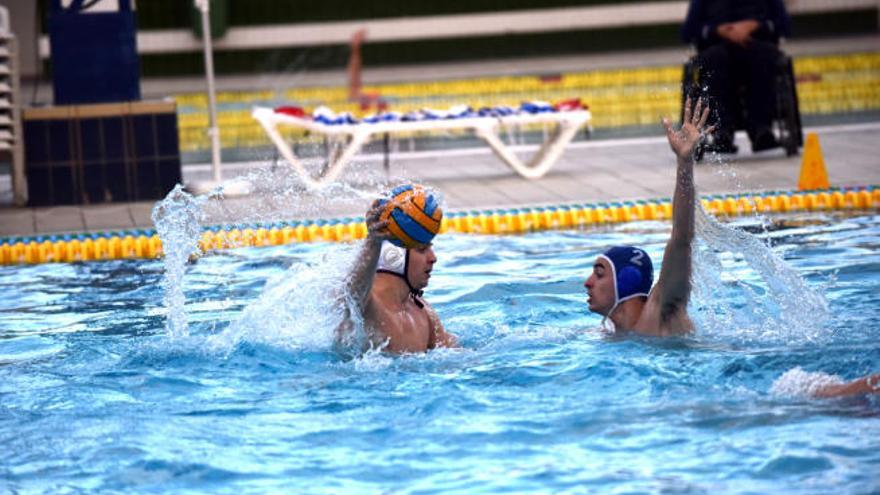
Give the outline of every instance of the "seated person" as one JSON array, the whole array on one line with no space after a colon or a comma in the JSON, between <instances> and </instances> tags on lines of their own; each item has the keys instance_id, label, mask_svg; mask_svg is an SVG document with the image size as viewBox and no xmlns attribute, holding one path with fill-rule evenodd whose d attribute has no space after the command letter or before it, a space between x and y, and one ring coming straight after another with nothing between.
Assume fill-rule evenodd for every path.
<instances>
[{"instance_id":1,"label":"seated person","mask_svg":"<svg viewBox=\"0 0 880 495\"><path fill-rule=\"evenodd\" d=\"M669 143L678 160L673 205L673 224L671 237L666 246L662 266L657 284L652 288L653 268L651 259L644 250L634 247L613 247L597 258L593 267L593 272L584 284L587 291L589 310L604 315L603 324L610 319L616 332L633 331L644 335L665 336L685 334L694 329L687 312L687 305L691 289L692 254L691 247L694 235L695 194L693 172L695 148L705 133L713 132L713 128L703 130L709 115L709 107L702 109L702 102L698 100L692 111L690 97L685 102L684 122L680 130L674 130L668 119L662 119Z\"/></svg>"},{"instance_id":2,"label":"seated person","mask_svg":"<svg viewBox=\"0 0 880 495\"><path fill-rule=\"evenodd\" d=\"M457 347L457 338L445 330L436 312L422 297L422 290L427 286L434 264L437 259L430 243L409 249L398 247L389 241L392 236L388 229L388 222L379 219L385 205L376 200L366 214L368 234L349 279L348 290L357 304L367 336L373 348L379 348L392 353L424 352L437 347ZM337 335L350 330L353 325L349 314L337 330Z\"/></svg>"},{"instance_id":3,"label":"seated person","mask_svg":"<svg viewBox=\"0 0 880 495\"><path fill-rule=\"evenodd\" d=\"M715 112L712 119L716 126L715 139L705 150L723 153L736 153L737 149L733 143L736 118L732 113L736 107L737 87L745 85L746 129L755 152L779 146L771 130L772 110L775 104L775 74L779 51L777 46L780 38L790 36L790 19L781 0L691 0L685 22L681 30L682 41L695 45L698 51L696 62L700 72L700 80L710 104Z\"/></svg>"}]
</instances>

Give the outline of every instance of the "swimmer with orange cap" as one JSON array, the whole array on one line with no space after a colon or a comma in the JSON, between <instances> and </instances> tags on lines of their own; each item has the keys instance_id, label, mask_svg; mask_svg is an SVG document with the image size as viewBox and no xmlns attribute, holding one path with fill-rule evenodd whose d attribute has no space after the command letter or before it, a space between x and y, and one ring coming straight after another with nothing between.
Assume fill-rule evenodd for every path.
<instances>
[{"instance_id":1,"label":"swimmer with orange cap","mask_svg":"<svg viewBox=\"0 0 880 495\"><path fill-rule=\"evenodd\" d=\"M442 213L435 197L419 186L406 185L393 189L390 200L376 200L365 214L368 234L354 267L349 277L348 291L355 301L372 347L392 353L424 352L437 347L457 347L457 338L445 330L435 310L422 298L422 291L428 284L436 259L431 242L439 227ZM347 318L337 331L344 332L352 327L351 319ZM430 226L416 225L416 219Z\"/></svg>"},{"instance_id":2,"label":"swimmer with orange cap","mask_svg":"<svg viewBox=\"0 0 880 495\"><path fill-rule=\"evenodd\" d=\"M653 286L653 266L650 258L644 250L631 246L612 247L597 258L593 266L593 271L584 284L587 291L589 309L604 316L603 324L610 319L616 332L630 331L645 335L668 336L690 333L694 328L687 312L687 305L691 290L692 255L691 250L694 232L695 191L693 174L694 150L704 135L713 131L714 127L704 129L710 110L699 101L692 107L689 98L685 104L683 124L680 129L674 129L668 118L662 119L669 143L677 159L677 174L673 202L673 225L671 237L667 243L658 280Z\"/></svg>"}]
</instances>

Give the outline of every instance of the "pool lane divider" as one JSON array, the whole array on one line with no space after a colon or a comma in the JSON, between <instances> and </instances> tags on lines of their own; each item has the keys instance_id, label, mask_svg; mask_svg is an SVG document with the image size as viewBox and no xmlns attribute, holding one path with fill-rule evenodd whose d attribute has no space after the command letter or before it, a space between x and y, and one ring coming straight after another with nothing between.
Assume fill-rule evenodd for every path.
<instances>
[{"instance_id":1,"label":"pool lane divider","mask_svg":"<svg viewBox=\"0 0 880 495\"><path fill-rule=\"evenodd\" d=\"M505 235L556 229L580 229L598 225L650 220L670 220L673 208L669 199L655 200L621 201L451 212L444 216L440 232ZM138 229L108 232L32 236L0 239L0 265L29 264L125 259L154 259L163 254L161 241L155 231ZM782 213L786 212L880 210L880 185L805 191L784 191L702 196L701 201L705 209L716 216L731 217L754 213ZM306 242L347 242L365 238L366 228L362 217L278 222L270 224L222 225L205 227L199 242L202 253L242 247L272 246Z\"/></svg>"}]
</instances>

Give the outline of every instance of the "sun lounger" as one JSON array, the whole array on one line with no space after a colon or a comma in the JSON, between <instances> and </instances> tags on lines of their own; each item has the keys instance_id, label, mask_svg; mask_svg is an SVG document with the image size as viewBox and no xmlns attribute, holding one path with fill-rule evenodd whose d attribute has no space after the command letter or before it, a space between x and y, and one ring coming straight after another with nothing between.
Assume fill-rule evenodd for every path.
<instances>
[{"instance_id":1,"label":"sun lounger","mask_svg":"<svg viewBox=\"0 0 880 495\"><path fill-rule=\"evenodd\" d=\"M475 111L467 107L456 107L444 112L425 110L404 115L388 112L356 120L349 114L335 114L322 106L309 115L297 107L281 107L274 109L259 107L254 109L253 116L262 126L283 157L291 164L307 185L321 186L336 180L363 146L375 136L390 135L423 131L470 130L485 141L499 158L523 178L536 179L545 175L553 166L581 127L590 122L591 114L577 99L552 106L541 102L525 103L518 109L507 107L484 108ZM345 142L341 151L330 158L326 167L316 177L310 174L279 131L279 126L291 126L329 137L343 137ZM555 126L554 131L545 134L544 142L530 160L523 162L499 136L499 130L531 124L549 124Z\"/></svg>"}]
</instances>

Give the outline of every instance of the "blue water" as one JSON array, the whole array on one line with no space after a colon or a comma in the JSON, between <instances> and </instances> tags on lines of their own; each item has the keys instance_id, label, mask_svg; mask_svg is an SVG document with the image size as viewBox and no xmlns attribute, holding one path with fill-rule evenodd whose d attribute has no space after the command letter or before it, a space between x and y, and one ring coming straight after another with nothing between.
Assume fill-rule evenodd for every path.
<instances>
[{"instance_id":1,"label":"blue water","mask_svg":"<svg viewBox=\"0 0 880 495\"><path fill-rule=\"evenodd\" d=\"M828 318L813 304L791 296L775 301L769 284L736 253L702 257L701 292L690 306L700 330L690 339L611 338L599 329L600 318L587 312L582 284L596 254L610 244L639 243L659 262L669 225L641 222L590 233L554 232L512 237L439 236L435 244L439 260L427 294L449 330L459 335L465 348L400 357L372 353L354 358L334 351L327 323L335 314L327 298L353 247L315 244L232 251L205 257L188 266L184 281L188 334L168 336L159 261L124 261L0 268L0 493L831 493L877 493L880 489L880 400L863 397L833 400L813 400L795 391L818 372L846 380L880 369L880 217L809 216L773 220L768 230L747 219L738 226L755 232L828 302Z\"/></svg>"}]
</instances>

